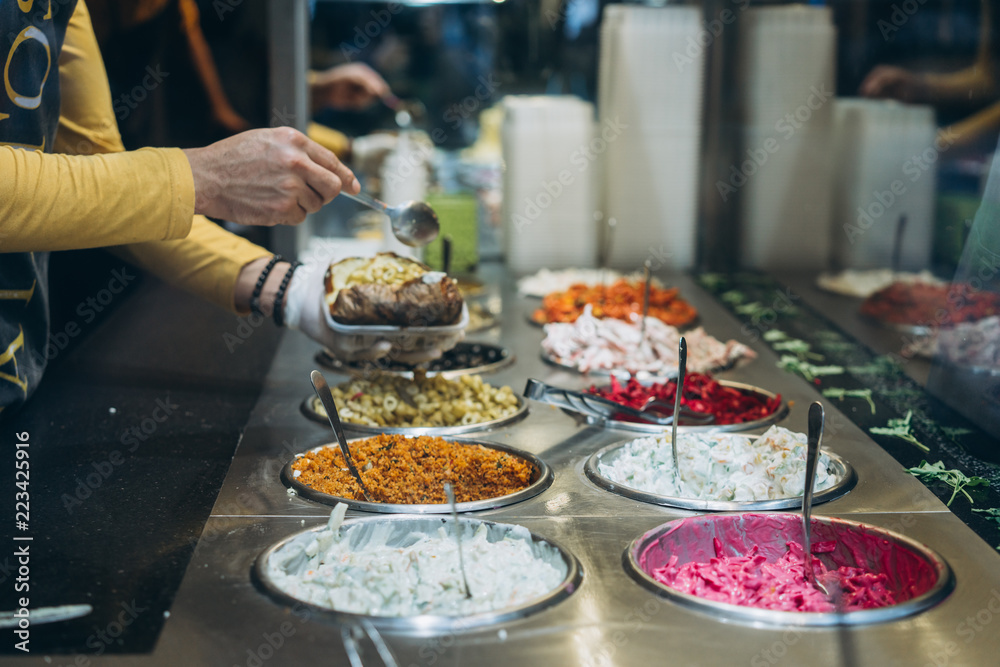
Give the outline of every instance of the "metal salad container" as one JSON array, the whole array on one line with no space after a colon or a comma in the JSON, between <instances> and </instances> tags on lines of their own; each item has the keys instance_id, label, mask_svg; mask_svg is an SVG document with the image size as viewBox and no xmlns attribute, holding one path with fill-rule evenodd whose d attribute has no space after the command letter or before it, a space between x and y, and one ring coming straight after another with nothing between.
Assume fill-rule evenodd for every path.
<instances>
[{"instance_id":1,"label":"metal salad container","mask_svg":"<svg viewBox=\"0 0 1000 667\"><path fill-rule=\"evenodd\" d=\"M487 526L489 542L496 542L513 533L516 539L531 539L533 556L548 563L564 574L560 583L545 594L517 605L462 616L428 615L404 616L375 616L337 610L301 600L280 589L271 573L270 560L275 553L287 547L306 546L315 539L315 534L326 529L326 523L299 532L279 541L262 552L254 562L252 573L256 584L269 596L280 604L288 606L303 606L319 617L339 623L357 623L364 619L383 630L424 635L457 632L489 624L496 624L524 617L558 604L579 588L583 574L578 560L562 546L516 525L498 523L463 517L458 520L464 524L463 533L469 535L481 525ZM415 542L414 536L436 534L443 527L448 535L454 535L454 520L443 517L392 516L347 519L340 530L351 530L351 546L356 548L364 545L381 526L392 530L386 546L404 547Z\"/></svg>"},{"instance_id":2,"label":"metal salad container","mask_svg":"<svg viewBox=\"0 0 1000 667\"><path fill-rule=\"evenodd\" d=\"M599 465L611 463L621 454L624 447L629 441L612 444L601 449L589 457L584 466L585 475L597 486L618 495L642 502L688 510L714 512L760 511L799 508L803 502L801 496L768 500L742 501L708 500L660 495L630 487L603 476L599 469ZM829 451L822 451L831 460L827 471L838 479L833 486L814 493L813 504L822 504L847 494L857 484L857 475L852 466L844 459Z\"/></svg>"},{"instance_id":3,"label":"metal salad container","mask_svg":"<svg viewBox=\"0 0 1000 667\"><path fill-rule=\"evenodd\" d=\"M815 626L858 625L891 621L916 614L938 604L954 589L955 583L951 568L940 556L926 546L900 534L875 526L838 518L813 516L811 523L813 542L836 541L838 546L832 553L814 554L830 569L845 565L862 567L875 573L885 573L888 577L888 588L900 599L897 604L878 608L837 612L802 612L769 610L704 599L669 587L653 578L652 571L667 564L671 556L678 556L678 563L705 562L716 556L713 539L718 537L728 555L745 555L756 545L770 562L787 552L786 541L802 539L802 522L799 514L743 514L695 516L668 522L636 538L622 555L625 569L638 583L678 604L720 620L775 625Z\"/></svg>"},{"instance_id":4,"label":"metal salad container","mask_svg":"<svg viewBox=\"0 0 1000 667\"><path fill-rule=\"evenodd\" d=\"M458 435L494 429L514 423L525 417L528 412L528 406L524 399L517 397L518 407L515 412L507 416L483 422L445 426L428 426L394 427L376 426L349 422L341 416L343 426L346 431L365 435L394 434L445 436ZM301 405L301 410L306 417L321 424L329 425L325 412L320 412L317 407L322 408L322 404L319 398L313 395L305 398Z\"/></svg>"},{"instance_id":5,"label":"metal salad container","mask_svg":"<svg viewBox=\"0 0 1000 667\"><path fill-rule=\"evenodd\" d=\"M507 445L472 439L452 439L448 441L469 445L478 445L513 455L530 463L535 468L530 485L514 493L503 496L475 501L456 503L457 512L470 512L486 510L509 506L538 495L550 486L555 478L550 466L534 455ZM351 509L372 512L396 514L437 514L450 512L450 504L399 504L370 502L364 499L358 500L340 497L318 491L298 481L294 475L292 461L285 464L281 471L281 478L284 484L306 499L329 505L344 503ZM313 452L328 448L339 450L338 443L331 443L308 450ZM348 443L356 442L365 438L353 438Z\"/></svg>"}]
</instances>

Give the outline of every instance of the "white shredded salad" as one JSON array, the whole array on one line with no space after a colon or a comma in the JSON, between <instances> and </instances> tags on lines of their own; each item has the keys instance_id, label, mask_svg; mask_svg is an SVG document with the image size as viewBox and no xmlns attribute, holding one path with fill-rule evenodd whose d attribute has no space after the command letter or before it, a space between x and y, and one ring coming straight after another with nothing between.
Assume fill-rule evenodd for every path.
<instances>
[{"instance_id":1,"label":"white shredded salad","mask_svg":"<svg viewBox=\"0 0 1000 667\"><path fill-rule=\"evenodd\" d=\"M475 530L463 523L462 548L466 572L472 597L468 600L465 595L453 522L449 519L433 534L412 532L397 546L386 545L394 531L391 521L372 529L362 524L341 526L347 506L341 502L333 511L326 529L310 535L311 540L294 540L273 553L267 564L268 574L281 590L302 601L345 612L379 616L403 616L424 615L461 616L515 606L541 596L557 588L566 575L566 567L556 549L546 544L533 545L530 532L522 527L513 525L501 541L489 542L487 524L480 523ZM351 544L353 531L368 530L372 533L363 544Z\"/></svg>"},{"instance_id":2,"label":"white shredded salad","mask_svg":"<svg viewBox=\"0 0 1000 667\"><path fill-rule=\"evenodd\" d=\"M646 328L643 333L639 315L631 322L610 318L598 318L593 315L591 306L587 305L578 319L572 323L551 323L544 326L545 336L542 342L543 353L557 363L575 368L582 373L594 371L627 371L635 374L676 375L679 362L678 345L682 333L678 329L652 317L646 317ZM757 355L752 349L734 340L723 342L706 333L701 326L684 333L688 348L687 371L703 373L726 367L741 359L753 359Z\"/></svg>"},{"instance_id":3,"label":"white shredded salad","mask_svg":"<svg viewBox=\"0 0 1000 667\"><path fill-rule=\"evenodd\" d=\"M670 497L725 501L751 501L798 497L803 496L807 436L775 425L759 437L721 433L678 433L678 458L682 478L678 487L673 465L670 434L635 439L624 445L616 459L609 464L599 463L598 470L603 477L636 490ZM813 490L818 491L832 486L839 480L828 472L830 458L821 451Z\"/></svg>"}]
</instances>

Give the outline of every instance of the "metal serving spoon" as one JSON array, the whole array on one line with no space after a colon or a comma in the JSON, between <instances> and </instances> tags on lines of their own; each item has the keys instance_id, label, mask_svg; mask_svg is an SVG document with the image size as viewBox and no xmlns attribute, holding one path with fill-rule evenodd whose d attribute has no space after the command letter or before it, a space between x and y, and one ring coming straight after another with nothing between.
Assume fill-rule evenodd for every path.
<instances>
[{"instance_id":1,"label":"metal serving spoon","mask_svg":"<svg viewBox=\"0 0 1000 667\"><path fill-rule=\"evenodd\" d=\"M810 520L816 469L818 462L821 439L823 434L825 417L822 404L814 401L810 406L808 415L807 451L805 477L805 484L802 505L802 512L804 552L804 570L806 581L811 584L818 590L829 597L830 593L815 577L811 554L811 525Z\"/></svg>"},{"instance_id":2,"label":"metal serving spoon","mask_svg":"<svg viewBox=\"0 0 1000 667\"><path fill-rule=\"evenodd\" d=\"M386 215L390 218L391 227L395 236L401 243L413 247L419 247L428 244L437 237L440 227L438 217L434 210L424 202L408 201L396 206L390 206L364 193L353 195L342 191L342 195L347 197Z\"/></svg>"},{"instance_id":3,"label":"metal serving spoon","mask_svg":"<svg viewBox=\"0 0 1000 667\"><path fill-rule=\"evenodd\" d=\"M640 351L645 340L646 322L648 315L650 293L651 273L651 262L648 258L644 263L644 288L642 306L642 316L640 330L639 343L638 347Z\"/></svg>"},{"instance_id":4,"label":"metal serving spoon","mask_svg":"<svg viewBox=\"0 0 1000 667\"><path fill-rule=\"evenodd\" d=\"M444 482L444 490L450 505L452 515L455 526L455 537L458 550L460 569L465 590L465 596L467 600L472 598L471 590L468 583L465 567L462 547L461 532L462 527L458 518L456 502L452 486L449 482Z\"/></svg>"},{"instance_id":5,"label":"metal serving spoon","mask_svg":"<svg viewBox=\"0 0 1000 667\"><path fill-rule=\"evenodd\" d=\"M687 348L685 339L682 335L679 340L678 359L678 375L676 381L676 385L674 409L674 414L679 415L686 371ZM679 465L677 441L677 422L680 420L676 420L672 423L671 430L671 439L672 457L676 478L679 486L681 479Z\"/></svg>"},{"instance_id":6,"label":"metal serving spoon","mask_svg":"<svg viewBox=\"0 0 1000 667\"><path fill-rule=\"evenodd\" d=\"M336 405L329 387L323 376L318 370L313 370L310 375L311 381L315 391L322 402L327 413L328 419L337 438L340 449L350 471L359 485L365 498L369 502L376 502L365 485L353 461L346 439Z\"/></svg>"}]
</instances>

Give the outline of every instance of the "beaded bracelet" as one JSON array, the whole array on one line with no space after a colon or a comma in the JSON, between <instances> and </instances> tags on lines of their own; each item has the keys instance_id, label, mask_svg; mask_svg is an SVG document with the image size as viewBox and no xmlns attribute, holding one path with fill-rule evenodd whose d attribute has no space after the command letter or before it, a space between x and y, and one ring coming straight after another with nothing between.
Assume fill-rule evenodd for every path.
<instances>
[{"instance_id":1,"label":"beaded bracelet","mask_svg":"<svg viewBox=\"0 0 1000 667\"><path fill-rule=\"evenodd\" d=\"M283 311L284 307L283 303L286 290L296 269L302 264L297 261L293 261L283 278L275 297L273 309L273 319L275 324L279 327L284 326L284 315Z\"/></svg>"},{"instance_id":2,"label":"beaded bracelet","mask_svg":"<svg viewBox=\"0 0 1000 667\"><path fill-rule=\"evenodd\" d=\"M252 293L250 300L250 309L252 313L263 315L260 306L260 297L266 280L273 268L283 258L276 253L270 260L261 273L258 278Z\"/></svg>"}]
</instances>

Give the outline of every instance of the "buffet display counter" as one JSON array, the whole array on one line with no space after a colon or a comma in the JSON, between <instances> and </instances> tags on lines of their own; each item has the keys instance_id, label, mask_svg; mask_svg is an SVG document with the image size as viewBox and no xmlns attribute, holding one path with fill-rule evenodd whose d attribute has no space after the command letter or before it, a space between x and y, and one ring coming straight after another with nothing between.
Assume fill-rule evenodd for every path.
<instances>
[{"instance_id":1,"label":"buffet display counter","mask_svg":"<svg viewBox=\"0 0 1000 667\"><path fill-rule=\"evenodd\" d=\"M640 584L627 570L628 548L633 541L666 522L698 513L641 502L606 491L588 478L584 466L594 451L637 435L592 424L548 405L530 401L527 417L495 429L466 435L529 452L549 465L555 477L548 489L521 502L461 516L521 526L563 548L579 562L579 581L570 594L530 614L466 628L459 619L450 630L382 628L381 634L399 665L633 665L666 662L687 665L982 665L994 663L1000 641L990 624L1000 607L1000 556L843 411L857 406L821 397L816 384L778 368L779 355L761 340L748 340L742 321L690 275L661 275L700 311L699 325L718 338L750 343L759 357L716 375L780 393L791 409L780 425L805 433L807 405L822 399L828 416L823 446L848 461L858 475L853 490L815 507L815 514L872 524L924 544L943 558L954 574L954 590L931 608L901 619L850 626L812 627L752 621L682 605ZM76 636L64 635L50 647L32 646L32 657L15 664L62 665L255 665L350 664L340 625L301 606L278 604L251 575L255 561L266 548L298 531L325 523L332 508L289 492L280 471L297 454L334 440L329 428L304 416L299 407L312 392L308 373L318 366L316 345L301 335L284 334L221 487L175 595L163 581L157 622L143 640L126 632L118 640L86 642L114 620L111 607L75 624ZM543 331L527 320L537 301L517 296L513 279L498 267L484 267L481 277L504 297L499 327L468 337L509 347L516 361L483 378L494 385L509 385L519 394L529 377L570 389L585 389L593 380L543 362L539 354ZM107 508L106 532L74 536L87 550L110 549L123 533L137 540L143 518L126 504ZM102 580L80 581L95 568L70 559L71 593L105 588ZM383 665L372 644L360 639L364 665ZM159 494L165 504L181 502L181 489ZM166 462L162 477L169 478L185 461ZM332 385L347 378L324 369ZM145 489L133 489L129 494L138 503ZM351 510L347 518L379 515ZM53 530L46 539L60 543L60 534ZM210 353L227 354L221 341Z\"/></svg>"}]
</instances>

